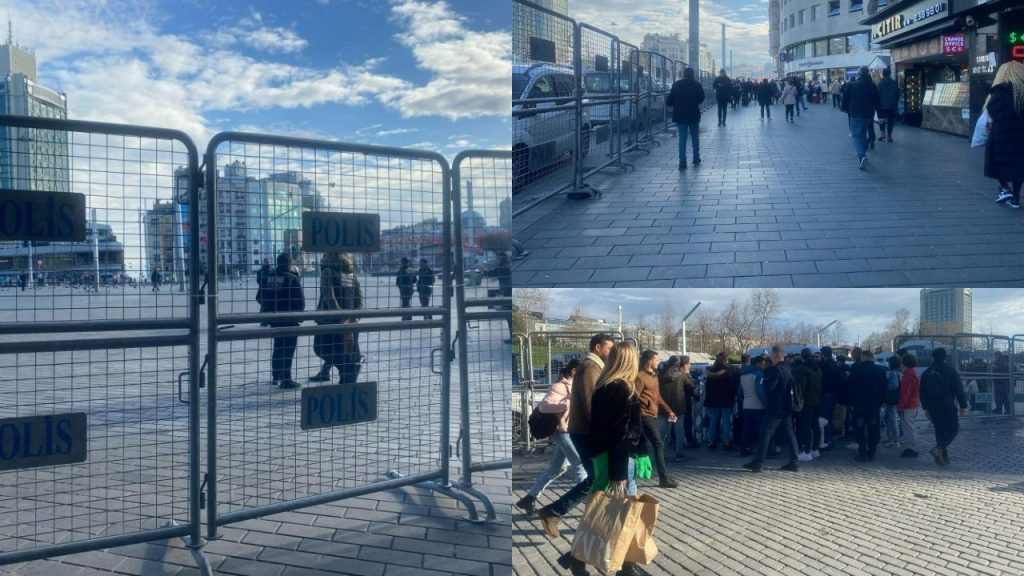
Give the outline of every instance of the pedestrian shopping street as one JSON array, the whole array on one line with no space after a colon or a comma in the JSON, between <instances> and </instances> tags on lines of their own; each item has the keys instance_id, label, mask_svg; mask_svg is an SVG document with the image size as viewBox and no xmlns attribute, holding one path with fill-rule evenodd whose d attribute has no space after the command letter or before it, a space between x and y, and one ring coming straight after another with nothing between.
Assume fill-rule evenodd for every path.
<instances>
[{"instance_id":1,"label":"pedestrian shopping street","mask_svg":"<svg viewBox=\"0 0 1024 576\"><path fill-rule=\"evenodd\" d=\"M646 570L653 575L831 575L1024 575L1024 526L1020 521L1024 500L1024 429L1014 420L985 424L968 417L950 449L951 465L939 468L925 452L917 459L900 458L898 449L880 447L874 463L854 463L856 451L840 445L794 473L777 470L786 458L768 460L763 474L752 474L742 469L738 452L710 452L705 448L688 450L684 462L668 464L680 488L656 489L657 480L640 481L639 493L652 495L662 503L654 537L660 553ZM582 504L561 524L561 538L549 540L535 514L529 517L514 509L514 573L520 576L562 573L555 560L572 546L573 531L583 511ZM517 458L513 472L514 501L522 497L549 460L544 456ZM569 489L571 482L560 478L542 494L540 504L546 504ZM926 446L933 438L930 426L922 422L918 427Z\"/></svg>"},{"instance_id":2,"label":"pedestrian shopping street","mask_svg":"<svg viewBox=\"0 0 1024 576\"><path fill-rule=\"evenodd\" d=\"M785 122L783 105L772 106L772 120L761 120L756 104L730 111L726 127L716 127L715 109L704 112L700 132L702 164L678 172L676 136L658 135L649 155L631 152L624 157L636 171L609 168L587 181L603 193L599 199L572 200L561 194L514 218L514 236L530 254L514 263L514 281L520 286L801 287L1024 285L1024 212L994 203L998 184L983 176L983 149L971 149L966 138L897 125L893 143L878 141L865 170L860 170L847 128L847 116L830 104L811 104L793 124ZM518 206L539 194L538 183L514 198Z\"/></svg>"}]
</instances>

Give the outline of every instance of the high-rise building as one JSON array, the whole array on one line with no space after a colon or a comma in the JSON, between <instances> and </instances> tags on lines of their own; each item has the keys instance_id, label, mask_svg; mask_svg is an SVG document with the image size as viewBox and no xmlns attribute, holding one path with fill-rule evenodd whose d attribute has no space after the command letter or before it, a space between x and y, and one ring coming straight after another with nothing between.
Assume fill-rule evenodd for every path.
<instances>
[{"instance_id":1,"label":"high-rise building","mask_svg":"<svg viewBox=\"0 0 1024 576\"><path fill-rule=\"evenodd\" d=\"M687 49L687 41L681 38L678 32L670 35L654 34L645 34L641 47L642 50L658 53L671 60L686 62L688 58Z\"/></svg>"},{"instance_id":2,"label":"high-rise building","mask_svg":"<svg viewBox=\"0 0 1024 576\"><path fill-rule=\"evenodd\" d=\"M807 80L833 81L838 78L852 79L856 77L859 67L866 66L879 70L889 64L889 52L879 46L877 40L871 37L870 27L860 22L873 4L861 0L782 0L769 4L769 42L774 58L783 74ZM891 0L873 0L878 7L895 3Z\"/></svg>"},{"instance_id":3,"label":"high-rise building","mask_svg":"<svg viewBox=\"0 0 1024 576\"><path fill-rule=\"evenodd\" d=\"M151 209L147 210L144 215L145 270L141 271L147 279L156 268L160 268L163 277L170 281L182 273L181 268L184 263L180 250L178 228L176 221L176 208L172 201L167 201L156 200Z\"/></svg>"},{"instance_id":4,"label":"high-rise building","mask_svg":"<svg viewBox=\"0 0 1024 576\"><path fill-rule=\"evenodd\" d=\"M921 332L926 335L952 335L958 333L970 333L972 329L972 288L926 288L920 290L920 306Z\"/></svg>"},{"instance_id":5,"label":"high-rise building","mask_svg":"<svg viewBox=\"0 0 1024 576\"><path fill-rule=\"evenodd\" d=\"M70 188L68 160L69 154L67 135L60 132L33 129L0 127L0 187L7 189L40 190L67 192ZM13 39L9 36L6 44L0 45L0 114L5 114L62 119L67 117L66 95L37 83L36 58L33 54L13 43Z\"/></svg>"}]
</instances>

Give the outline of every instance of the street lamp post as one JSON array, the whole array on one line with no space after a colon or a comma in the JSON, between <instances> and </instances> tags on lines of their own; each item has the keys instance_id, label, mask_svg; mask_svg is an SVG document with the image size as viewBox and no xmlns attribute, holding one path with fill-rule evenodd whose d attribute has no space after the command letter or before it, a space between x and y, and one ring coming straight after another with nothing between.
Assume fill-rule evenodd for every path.
<instances>
[{"instance_id":1,"label":"street lamp post","mask_svg":"<svg viewBox=\"0 0 1024 576\"><path fill-rule=\"evenodd\" d=\"M700 306L701 302L699 301L684 317L682 321L682 330L683 334L682 343L682 351L683 355L687 355L686 328L686 321L696 310Z\"/></svg>"},{"instance_id":2,"label":"street lamp post","mask_svg":"<svg viewBox=\"0 0 1024 576\"><path fill-rule=\"evenodd\" d=\"M838 321L839 320L834 320L828 324L819 330L818 330L816 335L817 339L817 345L820 350L821 344L821 334Z\"/></svg>"}]
</instances>

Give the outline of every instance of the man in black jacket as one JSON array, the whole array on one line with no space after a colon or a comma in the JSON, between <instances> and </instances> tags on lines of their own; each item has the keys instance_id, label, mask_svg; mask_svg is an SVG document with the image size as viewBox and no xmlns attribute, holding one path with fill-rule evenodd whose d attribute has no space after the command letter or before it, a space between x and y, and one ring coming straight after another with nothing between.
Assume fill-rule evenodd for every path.
<instances>
[{"instance_id":1,"label":"man in black jacket","mask_svg":"<svg viewBox=\"0 0 1024 576\"><path fill-rule=\"evenodd\" d=\"M833 357L833 350L829 345L821 348L822 361L820 365L822 372L822 403L819 415L827 421L824 432L822 449L828 448L833 440L833 417L839 389L842 384L842 371Z\"/></svg>"},{"instance_id":2,"label":"man in black jacket","mask_svg":"<svg viewBox=\"0 0 1024 576\"><path fill-rule=\"evenodd\" d=\"M921 376L920 400L926 416L931 420L935 431L937 445L930 451L936 463L948 466L949 460L947 449L959 432L959 418L967 414L967 400L958 371L945 363L947 354L945 348L935 348L932 353L933 363ZM959 403L959 415L956 409Z\"/></svg>"},{"instance_id":3,"label":"man in black jacket","mask_svg":"<svg viewBox=\"0 0 1024 576\"><path fill-rule=\"evenodd\" d=\"M858 157L859 169L865 169L867 162L866 152L868 144L868 133L873 131L872 125L874 116L879 106L879 92L871 78L867 66L861 66L857 80L850 85L844 98L848 102L846 110L849 116L849 120L854 147Z\"/></svg>"},{"instance_id":4,"label":"man in black jacket","mask_svg":"<svg viewBox=\"0 0 1024 576\"><path fill-rule=\"evenodd\" d=\"M773 100L774 90L773 85L769 83L768 79L763 79L757 90L757 100L760 106L761 116L762 119L766 117L770 121L770 106Z\"/></svg>"},{"instance_id":5,"label":"man in black jacket","mask_svg":"<svg viewBox=\"0 0 1024 576\"><path fill-rule=\"evenodd\" d=\"M674 83L666 99L666 105L672 108L672 120L678 126L679 149L679 161L678 168L682 170L686 169L686 148L688 131L693 143L693 165L701 164L699 142L699 125L701 117L700 104L705 100L705 94L703 88L695 79L695 74L693 68L686 68L683 73L683 78Z\"/></svg>"},{"instance_id":6,"label":"man in black jacket","mask_svg":"<svg viewBox=\"0 0 1024 576\"><path fill-rule=\"evenodd\" d=\"M300 278L291 269L292 260L290 254L283 252L277 256L277 268L264 278L260 302L262 313L280 313L302 311L305 307L305 300ZM290 377L298 336L274 336L273 341L272 364L272 373L273 383L283 389L294 389L302 387ZM270 327L291 327L298 326L299 322L291 320L269 322Z\"/></svg>"},{"instance_id":7,"label":"man in black jacket","mask_svg":"<svg viewBox=\"0 0 1024 576\"><path fill-rule=\"evenodd\" d=\"M725 126L726 122L728 106L732 97L733 87L732 80L728 78L724 69L721 69L719 75L714 81L712 86L715 91L718 113L718 126Z\"/></svg>"},{"instance_id":8,"label":"man in black jacket","mask_svg":"<svg viewBox=\"0 0 1024 576\"><path fill-rule=\"evenodd\" d=\"M793 378L789 366L786 364L782 346L777 345L772 348L771 356L772 366L765 371L763 382L766 394L766 422L761 434L758 450L753 461L742 466L753 472L761 472L773 436L779 425L783 426L789 452L789 462L779 469L794 472L798 470L797 457L797 442L793 428L792 417L793 412L791 395Z\"/></svg>"},{"instance_id":9,"label":"man in black jacket","mask_svg":"<svg viewBox=\"0 0 1024 576\"><path fill-rule=\"evenodd\" d=\"M873 351L862 349L859 362L850 371L849 388L852 405L854 409L854 427L858 444L858 454L855 460L859 462L873 461L880 438L880 410L885 401L888 385L886 374L883 368L875 364Z\"/></svg>"},{"instance_id":10,"label":"man in black jacket","mask_svg":"<svg viewBox=\"0 0 1024 576\"><path fill-rule=\"evenodd\" d=\"M879 93L879 118L882 123L880 140L892 143L892 132L896 117L900 93L898 85L891 77L891 72L889 68L883 69L883 77L877 86Z\"/></svg>"}]
</instances>

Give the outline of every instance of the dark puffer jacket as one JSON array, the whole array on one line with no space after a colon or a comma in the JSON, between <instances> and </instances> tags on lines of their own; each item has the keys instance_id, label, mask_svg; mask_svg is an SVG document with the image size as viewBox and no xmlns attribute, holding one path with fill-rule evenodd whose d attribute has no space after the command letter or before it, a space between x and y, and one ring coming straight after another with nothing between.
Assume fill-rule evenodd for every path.
<instances>
[{"instance_id":1,"label":"dark puffer jacket","mask_svg":"<svg viewBox=\"0 0 1024 576\"><path fill-rule=\"evenodd\" d=\"M705 99L705 94L702 86L693 79L681 79L674 83L666 99L666 105L672 108L672 122L677 123L682 123L686 124L699 123L701 119L700 105Z\"/></svg>"},{"instance_id":2,"label":"dark puffer jacket","mask_svg":"<svg viewBox=\"0 0 1024 576\"><path fill-rule=\"evenodd\" d=\"M849 98L848 106L847 110L850 117L862 119L872 119L876 111L879 107L879 93L877 88L869 76L862 76L850 85L847 93Z\"/></svg>"},{"instance_id":3,"label":"dark puffer jacket","mask_svg":"<svg viewBox=\"0 0 1024 576\"><path fill-rule=\"evenodd\" d=\"M992 121L992 129L986 151L984 173L986 177L1007 181L1024 181L1024 111L1018 113L1014 106L1014 96L1011 84L1005 83L993 87L990 92L990 99L987 109Z\"/></svg>"},{"instance_id":4,"label":"dark puffer jacket","mask_svg":"<svg viewBox=\"0 0 1024 576\"><path fill-rule=\"evenodd\" d=\"M732 371L728 365L722 365L716 364L708 374L706 382L706 387L705 408L732 408L736 401L736 379Z\"/></svg>"}]
</instances>

